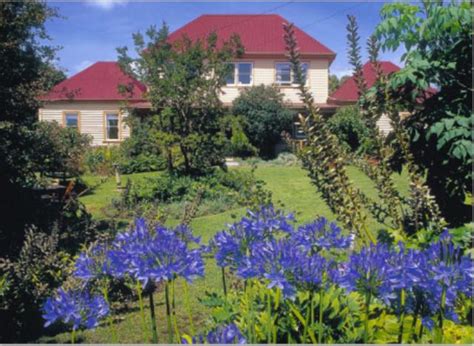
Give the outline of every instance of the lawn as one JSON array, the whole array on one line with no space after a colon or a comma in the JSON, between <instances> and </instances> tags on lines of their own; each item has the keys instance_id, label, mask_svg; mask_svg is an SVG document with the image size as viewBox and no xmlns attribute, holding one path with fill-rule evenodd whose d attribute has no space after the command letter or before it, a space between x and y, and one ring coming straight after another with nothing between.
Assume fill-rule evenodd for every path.
<instances>
[{"instance_id":1,"label":"lawn","mask_svg":"<svg viewBox=\"0 0 474 346\"><path fill-rule=\"evenodd\" d=\"M308 178L305 171L298 167L268 166L261 166L256 171L256 176L266 182L267 188L272 191L274 203L278 205L283 204L285 210L295 212L298 222L307 222L321 215L333 220L334 217ZM208 259L206 266L206 277L195 281L190 287L190 299L193 318L196 330L202 329L205 325L207 317L206 309L199 302L198 298L203 296L206 291L221 291L220 269L216 266L213 259ZM203 242L207 242L217 231L224 229L225 225L245 213L245 208L239 208L222 213L193 219L192 226L195 234L201 236ZM115 186L115 178L110 178L81 199L96 218L104 217L103 211L112 199L119 196ZM129 311L117 317L115 326L121 343L143 343L140 314L134 305ZM104 343L111 342L109 326L102 325L94 331L86 331L79 334L80 341L88 343ZM154 297L157 307L159 342L166 342L166 324L163 292L159 290ZM371 197L377 199L376 192L370 180L356 168L350 167L348 173L357 186ZM181 299L183 295L179 294L177 298L177 309L178 325L184 328L179 333L190 333L190 324ZM70 337L67 332L53 336L40 338L39 342L68 342ZM403 175L396 175L394 179L402 194L406 194L408 190L407 178ZM84 180L89 184L97 184L101 178L85 175ZM151 174L134 174L126 177L135 181ZM184 289L183 282L178 281L176 289L180 292ZM381 225L371 220L371 228L381 228ZM170 220L169 223L176 223L176 220ZM250 169L244 167L234 169Z\"/></svg>"}]
</instances>

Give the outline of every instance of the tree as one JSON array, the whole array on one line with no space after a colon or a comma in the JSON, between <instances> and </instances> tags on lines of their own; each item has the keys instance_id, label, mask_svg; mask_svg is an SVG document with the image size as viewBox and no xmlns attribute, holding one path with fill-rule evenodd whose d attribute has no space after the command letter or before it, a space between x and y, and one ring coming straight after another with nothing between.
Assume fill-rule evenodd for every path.
<instances>
[{"instance_id":1,"label":"tree","mask_svg":"<svg viewBox=\"0 0 474 346\"><path fill-rule=\"evenodd\" d=\"M409 131L411 148L418 163L427 170L427 181L446 219L453 224L458 224L468 220L470 213L470 208L464 204L466 194L471 190L474 147L471 136L473 124L472 105L472 12L469 2L451 2L446 5L441 2L424 1L422 5L414 5L406 3L386 4L381 11L382 21L377 27L376 32L385 50L394 50L401 46L405 47L406 53L401 57L406 66L390 79L390 89L402 105L413 114L407 118L405 125ZM424 92L431 86L435 86L436 91Z\"/></svg>"},{"instance_id":2,"label":"tree","mask_svg":"<svg viewBox=\"0 0 474 346\"><path fill-rule=\"evenodd\" d=\"M337 75L334 75L330 74L329 77L329 94L333 93L336 90L349 78L351 77L346 75L345 75L340 78L337 77Z\"/></svg>"},{"instance_id":3,"label":"tree","mask_svg":"<svg viewBox=\"0 0 474 346\"><path fill-rule=\"evenodd\" d=\"M291 128L294 116L294 112L288 109L285 105L283 100L283 96L276 87L260 85L245 89L233 102L232 110L233 114L242 116L246 122L245 131L252 145L258 148L259 152L262 157L267 158L274 156L274 147L281 139L282 132L291 130Z\"/></svg>"},{"instance_id":4,"label":"tree","mask_svg":"<svg viewBox=\"0 0 474 346\"><path fill-rule=\"evenodd\" d=\"M168 28L165 24L158 32L153 26L146 33L146 38L138 33L133 35L138 58L131 58L126 47L118 49L120 63L124 71L144 82L149 87L146 97L151 102L153 113L153 140L160 146L167 159L169 171L180 169L187 174L201 174L212 166L224 164L224 137L220 132L219 119L223 114L223 108L218 96L231 67L229 62L244 52L238 36L232 36L230 40L218 45L217 35L213 32L204 40L193 41L185 36L171 44L168 39ZM184 167L174 167L174 157L179 152Z\"/></svg>"}]
</instances>

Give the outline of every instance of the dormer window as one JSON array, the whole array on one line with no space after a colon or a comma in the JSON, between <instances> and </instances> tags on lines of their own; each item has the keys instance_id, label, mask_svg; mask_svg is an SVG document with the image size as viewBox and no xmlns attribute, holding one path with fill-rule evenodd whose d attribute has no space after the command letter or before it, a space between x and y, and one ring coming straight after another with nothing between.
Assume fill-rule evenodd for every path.
<instances>
[{"instance_id":1,"label":"dormer window","mask_svg":"<svg viewBox=\"0 0 474 346\"><path fill-rule=\"evenodd\" d=\"M292 85L297 84L295 78L292 68L291 63L286 62L284 63L276 63L275 67L276 71L276 83L280 85ZM306 83L308 67L308 63L301 63L301 67L303 74L303 81Z\"/></svg>"},{"instance_id":2,"label":"dormer window","mask_svg":"<svg viewBox=\"0 0 474 346\"><path fill-rule=\"evenodd\" d=\"M249 62L239 62L237 63L231 63L231 70L226 78L226 84L229 86L245 86L252 85L253 80L252 76L253 72L253 64Z\"/></svg>"}]
</instances>

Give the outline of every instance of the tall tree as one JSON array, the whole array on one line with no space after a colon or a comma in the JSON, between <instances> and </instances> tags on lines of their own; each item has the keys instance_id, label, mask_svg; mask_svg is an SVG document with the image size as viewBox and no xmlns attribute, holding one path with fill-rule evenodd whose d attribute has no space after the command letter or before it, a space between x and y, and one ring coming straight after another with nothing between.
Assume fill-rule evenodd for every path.
<instances>
[{"instance_id":1,"label":"tall tree","mask_svg":"<svg viewBox=\"0 0 474 346\"><path fill-rule=\"evenodd\" d=\"M225 84L225 78L231 71L230 60L242 54L243 48L238 37L234 36L228 41L218 45L217 35L213 33L202 40L193 41L185 36L171 44L168 39L168 28L165 24L158 32L153 26L146 33L146 38L139 33L133 34L137 58L131 58L126 47L118 49L120 64L125 71L144 82L148 87L147 98L150 102L154 113L153 130L153 140L157 141L168 159L168 170L176 170L173 157L178 152L183 163L182 168L186 174L200 174L214 165L222 165L224 161L223 153L224 145L224 138L220 132L218 119L223 113L222 105L219 99L220 88Z\"/></svg>"},{"instance_id":2,"label":"tall tree","mask_svg":"<svg viewBox=\"0 0 474 346\"><path fill-rule=\"evenodd\" d=\"M385 50L394 50L402 46L407 52L401 57L406 66L390 80L390 88L393 94L412 114L406 121L406 126L410 133L410 145L418 163L427 169L427 181L446 219L453 224L460 224L470 217L470 208L464 204L466 193L471 190L474 147L472 140L473 115L472 110L472 9L470 3L464 1L445 4L441 1L423 1L421 4L397 3L385 5L381 11L382 20L375 31ZM431 85L437 91L425 92Z\"/></svg>"}]
</instances>

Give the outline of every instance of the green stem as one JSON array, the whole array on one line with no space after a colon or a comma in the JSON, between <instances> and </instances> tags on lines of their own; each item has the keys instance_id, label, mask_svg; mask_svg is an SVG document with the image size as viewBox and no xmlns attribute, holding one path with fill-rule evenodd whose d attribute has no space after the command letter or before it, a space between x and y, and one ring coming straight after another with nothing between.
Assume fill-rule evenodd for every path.
<instances>
[{"instance_id":1,"label":"green stem","mask_svg":"<svg viewBox=\"0 0 474 346\"><path fill-rule=\"evenodd\" d=\"M109 297L108 290L109 284L107 280L102 288L102 291L104 298L106 302L109 306L111 311L107 319L108 321L110 333L111 333L113 342L117 344L119 343L118 338L116 326L115 327L113 323L112 310L111 303Z\"/></svg>"},{"instance_id":2,"label":"green stem","mask_svg":"<svg viewBox=\"0 0 474 346\"><path fill-rule=\"evenodd\" d=\"M153 296L153 292L151 292L149 296L150 310L151 321L152 335L152 343L157 344L158 342L158 338L156 322L155 307Z\"/></svg>"},{"instance_id":3,"label":"green stem","mask_svg":"<svg viewBox=\"0 0 474 346\"><path fill-rule=\"evenodd\" d=\"M420 327L418 337L417 342L422 340L423 332L424 332L424 328L423 323L420 323Z\"/></svg>"},{"instance_id":4,"label":"green stem","mask_svg":"<svg viewBox=\"0 0 474 346\"><path fill-rule=\"evenodd\" d=\"M446 300L446 287L443 287L443 289L441 299L440 310L438 322L438 330L435 335L436 335L436 338L435 343L443 343L444 335L443 329L444 325L445 306Z\"/></svg>"},{"instance_id":5,"label":"green stem","mask_svg":"<svg viewBox=\"0 0 474 346\"><path fill-rule=\"evenodd\" d=\"M369 325L369 310L371 298L371 293L369 292L366 293L365 310L364 330L364 343L366 344L368 343Z\"/></svg>"},{"instance_id":6,"label":"green stem","mask_svg":"<svg viewBox=\"0 0 474 346\"><path fill-rule=\"evenodd\" d=\"M172 312L172 319L175 336L178 339L176 340L178 343L180 342L179 337L180 339L180 334L178 328L176 314L175 294L175 280L173 280L172 279L171 284Z\"/></svg>"},{"instance_id":7,"label":"green stem","mask_svg":"<svg viewBox=\"0 0 474 346\"><path fill-rule=\"evenodd\" d=\"M76 340L76 330L74 329L72 329L71 334L71 343L74 344L75 344Z\"/></svg>"},{"instance_id":8,"label":"green stem","mask_svg":"<svg viewBox=\"0 0 474 346\"><path fill-rule=\"evenodd\" d=\"M268 316L267 331L267 343L271 343L272 342L272 338L273 322L272 317L271 298L271 291L268 290L267 299L267 312Z\"/></svg>"},{"instance_id":9,"label":"green stem","mask_svg":"<svg viewBox=\"0 0 474 346\"><path fill-rule=\"evenodd\" d=\"M323 311L324 313L323 306L323 290L321 287L320 292L319 311L319 324L318 343L321 344L322 344L323 336ZM313 312L314 308L313 310L312 308L312 314Z\"/></svg>"},{"instance_id":10,"label":"green stem","mask_svg":"<svg viewBox=\"0 0 474 346\"><path fill-rule=\"evenodd\" d=\"M225 268L223 267L221 267L222 284L223 288L224 296L227 297L227 288L225 274Z\"/></svg>"},{"instance_id":11,"label":"green stem","mask_svg":"<svg viewBox=\"0 0 474 346\"><path fill-rule=\"evenodd\" d=\"M403 343L404 322L405 314L405 291L403 288L400 293L400 308L401 310L399 320L399 329L398 342L399 344Z\"/></svg>"},{"instance_id":12,"label":"green stem","mask_svg":"<svg viewBox=\"0 0 474 346\"><path fill-rule=\"evenodd\" d=\"M313 314L313 293L311 290L309 293L309 299L306 316L305 323L303 331L303 339L301 340L303 344L306 343L307 334L308 330L308 327L311 320L311 327L312 325L311 317Z\"/></svg>"},{"instance_id":13,"label":"green stem","mask_svg":"<svg viewBox=\"0 0 474 346\"><path fill-rule=\"evenodd\" d=\"M136 290L139 301L140 314L141 314L142 327L143 339L145 343L147 339L146 325L145 318L144 306L142 294L142 288L140 283L137 279L136 286Z\"/></svg>"},{"instance_id":14,"label":"green stem","mask_svg":"<svg viewBox=\"0 0 474 346\"><path fill-rule=\"evenodd\" d=\"M248 319L249 335L250 343L255 343L254 336L255 332L254 331L253 310L253 298L251 292L251 286L250 281L246 281L245 289L249 306L248 307Z\"/></svg>"},{"instance_id":15,"label":"green stem","mask_svg":"<svg viewBox=\"0 0 474 346\"><path fill-rule=\"evenodd\" d=\"M166 306L167 320L168 338L168 342L170 345L173 341L173 335L171 321L171 312L169 296L169 282L166 282L165 287L165 298Z\"/></svg>"},{"instance_id":16,"label":"green stem","mask_svg":"<svg viewBox=\"0 0 474 346\"><path fill-rule=\"evenodd\" d=\"M184 295L185 307L187 311L189 319L190 329L191 334L194 335L195 335L195 331L194 327L192 314L191 307L189 299L189 290L187 281L185 279L184 284Z\"/></svg>"}]
</instances>

